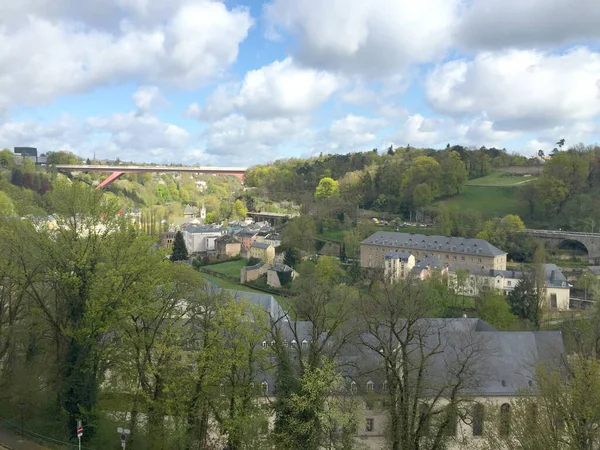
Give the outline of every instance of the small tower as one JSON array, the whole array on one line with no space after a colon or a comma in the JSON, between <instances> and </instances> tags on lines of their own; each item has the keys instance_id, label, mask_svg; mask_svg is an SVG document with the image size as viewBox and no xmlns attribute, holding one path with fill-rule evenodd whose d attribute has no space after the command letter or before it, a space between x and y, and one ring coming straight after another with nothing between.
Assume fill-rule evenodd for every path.
<instances>
[{"instance_id":1,"label":"small tower","mask_svg":"<svg viewBox=\"0 0 600 450\"><path fill-rule=\"evenodd\" d=\"M200 210L200 218L202 221L203 223L206 219L206 210L204 202L204 198L202 201L202 206Z\"/></svg>"}]
</instances>

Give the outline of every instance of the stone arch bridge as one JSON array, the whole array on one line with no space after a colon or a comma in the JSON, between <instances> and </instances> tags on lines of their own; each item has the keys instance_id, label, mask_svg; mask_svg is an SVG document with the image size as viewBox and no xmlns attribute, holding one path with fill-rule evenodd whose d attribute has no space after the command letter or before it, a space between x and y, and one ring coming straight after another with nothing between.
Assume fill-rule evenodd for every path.
<instances>
[{"instance_id":1,"label":"stone arch bridge","mask_svg":"<svg viewBox=\"0 0 600 450\"><path fill-rule=\"evenodd\" d=\"M589 261L592 264L596 264L600 262L600 233L595 233L577 232L557 230L547 230L527 229L523 232L541 240L554 243L558 245L565 241L575 241L580 243L587 249Z\"/></svg>"}]
</instances>

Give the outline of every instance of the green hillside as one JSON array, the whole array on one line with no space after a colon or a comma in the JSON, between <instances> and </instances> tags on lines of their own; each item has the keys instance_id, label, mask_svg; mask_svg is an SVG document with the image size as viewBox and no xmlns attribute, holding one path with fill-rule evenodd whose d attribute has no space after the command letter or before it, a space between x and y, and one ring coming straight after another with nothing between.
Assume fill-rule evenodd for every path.
<instances>
[{"instance_id":1,"label":"green hillside","mask_svg":"<svg viewBox=\"0 0 600 450\"><path fill-rule=\"evenodd\" d=\"M466 184L468 186L478 186L511 187L518 186L531 181L537 177L527 176L529 177L521 176L515 176L508 173L497 171L493 171L487 176L469 180Z\"/></svg>"},{"instance_id":2,"label":"green hillside","mask_svg":"<svg viewBox=\"0 0 600 450\"><path fill-rule=\"evenodd\" d=\"M526 206L516 198L516 190L512 187L484 186L466 186L461 194L447 199L442 200L437 204L444 204L449 207L457 207L462 210L468 210L480 212L484 217L503 216L509 214L516 214L524 218L528 216L528 212Z\"/></svg>"}]
</instances>

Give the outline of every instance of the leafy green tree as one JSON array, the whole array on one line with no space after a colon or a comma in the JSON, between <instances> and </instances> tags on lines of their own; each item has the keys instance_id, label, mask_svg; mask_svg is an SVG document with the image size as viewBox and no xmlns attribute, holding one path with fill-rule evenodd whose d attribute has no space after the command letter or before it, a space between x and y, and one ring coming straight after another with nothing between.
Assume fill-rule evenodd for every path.
<instances>
[{"instance_id":1,"label":"leafy green tree","mask_svg":"<svg viewBox=\"0 0 600 450\"><path fill-rule=\"evenodd\" d=\"M233 214L239 219L244 219L246 216L248 211L243 201L238 199L234 202L233 209Z\"/></svg>"},{"instance_id":2,"label":"leafy green tree","mask_svg":"<svg viewBox=\"0 0 600 450\"><path fill-rule=\"evenodd\" d=\"M557 213L569 195L569 191L562 180L549 176L542 175L535 183L536 194L548 215L553 215Z\"/></svg>"},{"instance_id":3,"label":"leafy green tree","mask_svg":"<svg viewBox=\"0 0 600 450\"><path fill-rule=\"evenodd\" d=\"M183 235L182 231L176 231L175 238L173 244L171 259L173 261L188 261L188 252Z\"/></svg>"},{"instance_id":4,"label":"leafy green tree","mask_svg":"<svg viewBox=\"0 0 600 450\"><path fill-rule=\"evenodd\" d=\"M14 205L12 201L6 193L0 190L0 217L14 216L16 213Z\"/></svg>"},{"instance_id":5,"label":"leafy green tree","mask_svg":"<svg viewBox=\"0 0 600 450\"><path fill-rule=\"evenodd\" d=\"M412 202L413 206L418 207L416 208L421 208L428 205L432 202L434 197L430 185L426 183L422 183L415 186L413 193L413 198Z\"/></svg>"},{"instance_id":6,"label":"leafy green tree","mask_svg":"<svg viewBox=\"0 0 600 450\"><path fill-rule=\"evenodd\" d=\"M508 298L512 313L521 319L529 322L538 328L541 322L542 310L542 306L539 301L535 276L533 272L524 273L513 290L509 293Z\"/></svg>"},{"instance_id":7,"label":"leafy green tree","mask_svg":"<svg viewBox=\"0 0 600 450\"><path fill-rule=\"evenodd\" d=\"M507 301L504 295L495 292L490 290L484 293L480 299L478 299L478 312L479 318L485 321L494 327L503 330L511 330L518 325L518 317L511 312L511 306Z\"/></svg>"},{"instance_id":8,"label":"leafy green tree","mask_svg":"<svg viewBox=\"0 0 600 450\"><path fill-rule=\"evenodd\" d=\"M535 375L535 391L511 399L510 410L509 435L504 434L502 428L498 427L500 408L486 410L486 424L483 429L486 436L486 448L493 450L536 450L540 449L557 450L569 449L578 450L591 450L600 447L600 362L595 359L588 359L577 354L570 357L568 363L553 369L541 366L537 367Z\"/></svg>"},{"instance_id":9,"label":"leafy green tree","mask_svg":"<svg viewBox=\"0 0 600 450\"><path fill-rule=\"evenodd\" d=\"M506 249L509 243L514 237L518 233L525 230L525 225L518 215L514 215L510 214L503 217L486 221L482 231L477 234L477 238L486 240L501 249Z\"/></svg>"},{"instance_id":10,"label":"leafy green tree","mask_svg":"<svg viewBox=\"0 0 600 450\"><path fill-rule=\"evenodd\" d=\"M62 164L69 165L74 165L79 163L80 159L74 154L70 152L61 150L56 152L47 152L47 165L58 165Z\"/></svg>"},{"instance_id":11,"label":"leafy green tree","mask_svg":"<svg viewBox=\"0 0 600 450\"><path fill-rule=\"evenodd\" d=\"M13 168L15 164L14 157L13 153L9 150L7 149L3 149L0 153L0 166L9 170Z\"/></svg>"},{"instance_id":12,"label":"leafy green tree","mask_svg":"<svg viewBox=\"0 0 600 450\"><path fill-rule=\"evenodd\" d=\"M579 288L584 290L584 299L587 301L588 292L593 291L599 285L599 281L593 273L588 270L584 270L582 274L578 279L575 285L575 287Z\"/></svg>"},{"instance_id":13,"label":"leafy green tree","mask_svg":"<svg viewBox=\"0 0 600 450\"><path fill-rule=\"evenodd\" d=\"M461 189L463 188L468 178L468 172L458 152L453 151L448 154L447 158L443 158L440 164L441 168L441 179L440 184L443 191L447 194L459 194Z\"/></svg>"},{"instance_id":14,"label":"leafy green tree","mask_svg":"<svg viewBox=\"0 0 600 450\"><path fill-rule=\"evenodd\" d=\"M305 215L301 215L288 221L281 233L282 245L287 248L296 248L309 254L314 254L316 234L316 225L313 219L309 216Z\"/></svg>"},{"instance_id":15,"label":"leafy green tree","mask_svg":"<svg viewBox=\"0 0 600 450\"><path fill-rule=\"evenodd\" d=\"M319 182L318 186L316 187L314 196L316 201L327 199L333 197L339 197L340 193L338 181L335 180L329 177L323 177Z\"/></svg>"},{"instance_id":16,"label":"leafy green tree","mask_svg":"<svg viewBox=\"0 0 600 450\"><path fill-rule=\"evenodd\" d=\"M285 251L284 256L284 264L285 264L290 267L294 268L296 265L300 260L300 255L298 250L292 247L290 247Z\"/></svg>"}]
</instances>

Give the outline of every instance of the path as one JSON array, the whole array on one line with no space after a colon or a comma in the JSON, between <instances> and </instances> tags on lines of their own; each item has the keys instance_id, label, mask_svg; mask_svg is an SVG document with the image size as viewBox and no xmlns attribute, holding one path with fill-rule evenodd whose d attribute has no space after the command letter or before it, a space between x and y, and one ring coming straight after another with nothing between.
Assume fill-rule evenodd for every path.
<instances>
[{"instance_id":1,"label":"path","mask_svg":"<svg viewBox=\"0 0 600 450\"><path fill-rule=\"evenodd\" d=\"M48 447L44 447L35 443L21 439L20 436L10 431L0 427L0 450L49 450Z\"/></svg>"}]
</instances>

